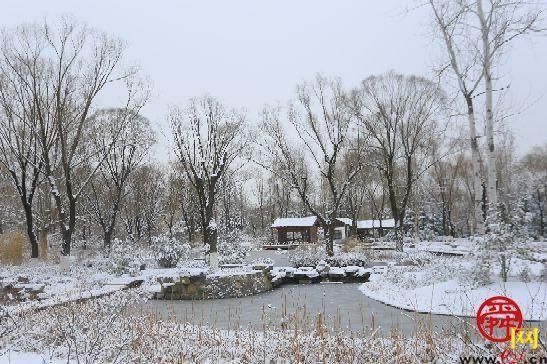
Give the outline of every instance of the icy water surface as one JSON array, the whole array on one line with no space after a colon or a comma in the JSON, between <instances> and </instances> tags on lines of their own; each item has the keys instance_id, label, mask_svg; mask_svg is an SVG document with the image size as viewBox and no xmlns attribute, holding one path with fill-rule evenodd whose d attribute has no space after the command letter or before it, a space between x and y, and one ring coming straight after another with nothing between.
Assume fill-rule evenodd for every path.
<instances>
[{"instance_id":1,"label":"icy water surface","mask_svg":"<svg viewBox=\"0 0 547 364\"><path fill-rule=\"evenodd\" d=\"M394 327L407 335L423 329L422 325L429 325L437 331L443 329L460 331L464 327L474 324L473 320L445 316L421 314L405 311L388 306L368 298L359 291L359 284L302 284L300 285L286 285L272 291L249 297L193 301L149 301L145 307L163 316L172 314L182 321L209 325L215 327L225 329L240 327L260 330L266 327L281 327L282 322L288 322L290 327L294 326L314 328L318 314L322 314L329 330L357 331L376 330L383 335L389 334Z\"/></svg>"}]
</instances>

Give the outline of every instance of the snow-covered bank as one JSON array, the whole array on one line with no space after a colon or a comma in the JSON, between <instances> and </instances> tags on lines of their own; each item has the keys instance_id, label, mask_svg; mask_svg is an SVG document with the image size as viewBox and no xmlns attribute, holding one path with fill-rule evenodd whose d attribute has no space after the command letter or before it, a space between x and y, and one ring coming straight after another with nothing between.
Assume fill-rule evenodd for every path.
<instances>
[{"instance_id":1,"label":"snow-covered bank","mask_svg":"<svg viewBox=\"0 0 547 364\"><path fill-rule=\"evenodd\" d=\"M478 308L485 299L497 295L509 296L518 303L526 320L547 320L547 284L544 280L545 263L537 261L514 259L511 268L508 282L503 283L499 277L499 271L498 267L492 267L493 282L486 284L477 284L470 276L475 261L468 257L431 257L419 260L418 265L409 260L410 264L405 264L402 259L391 264L385 275L372 275L370 281L360 286L360 291L368 297L397 308L425 313L475 317Z\"/></svg>"},{"instance_id":2,"label":"snow-covered bank","mask_svg":"<svg viewBox=\"0 0 547 364\"><path fill-rule=\"evenodd\" d=\"M405 289L398 285L377 278L371 282L362 284L359 289L368 297L392 306L403 309L426 313L474 317L480 304L487 298L497 295L509 296L518 303L526 320L547 320L547 284L542 282L517 282L497 283L475 288L463 286L455 279L429 285Z\"/></svg>"}]
</instances>

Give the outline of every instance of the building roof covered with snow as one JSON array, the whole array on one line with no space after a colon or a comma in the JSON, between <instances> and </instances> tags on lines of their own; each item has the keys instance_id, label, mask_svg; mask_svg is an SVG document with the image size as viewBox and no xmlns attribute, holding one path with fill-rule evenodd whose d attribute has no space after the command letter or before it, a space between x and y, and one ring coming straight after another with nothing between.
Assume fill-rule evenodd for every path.
<instances>
[{"instance_id":1,"label":"building roof covered with snow","mask_svg":"<svg viewBox=\"0 0 547 364\"><path fill-rule=\"evenodd\" d=\"M307 216L309 217L293 218L277 218L273 223L271 227L273 228L288 227L310 227L314 226L318 224L318 220L317 216Z\"/></svg>"},{"instance_id":2,"label":"building roof covered with snow","mask_svg":"<svg viewBox=\"0 0 547 364\"><path fill-rule=\"evenodd\" d=\"M340 217L341 218L337 218L335 219L345 224L346 225L347 225L351 226L352 224L352 219L348 218L344 218Z\"/></svg>"},{"instance_id":3,"label":"building roof covered with snow","mask_svg":"<svg viewBox=\"0 0 547 364\"><path fill-rule=\"evenodd\" d=\"M395 220L393 219L386 219L382 220L358 220L357 223L357 229L371 229L380 228L380 226L383 228L394 228L395 226Z\"/></svg>"}]
</instances>

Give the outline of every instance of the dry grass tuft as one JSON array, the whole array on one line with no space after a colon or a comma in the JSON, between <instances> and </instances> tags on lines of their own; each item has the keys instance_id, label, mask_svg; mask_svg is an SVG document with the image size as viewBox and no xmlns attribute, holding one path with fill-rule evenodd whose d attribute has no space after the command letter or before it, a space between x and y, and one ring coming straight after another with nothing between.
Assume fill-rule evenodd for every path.
<instances>
[{"instance_id":1,"label":"dry grass tuft","mask_svg":"<svg viewBox=\"0 0 547 364\"><path fill-rule=\"evenodd\" d=\"M27 248L27 241L24 236L20 233L16 232L10 232L12 233L7 233L0 236L0 262L3 264L15 265L19 265L23 263L24 258L25 248Z\"/></svg>"},{"instance_id":2,"label":"dry grass tuft","mask_svg":"<svg viewBox=\"0 0 547 364\"><path fill-rule=\"evenodd\" d=\"M342 241L342 249L341 247L342 252L351 252L355 251L359 244L359 242L357 238L352 236L347 238Z\"/></svg>"}]
</instances>

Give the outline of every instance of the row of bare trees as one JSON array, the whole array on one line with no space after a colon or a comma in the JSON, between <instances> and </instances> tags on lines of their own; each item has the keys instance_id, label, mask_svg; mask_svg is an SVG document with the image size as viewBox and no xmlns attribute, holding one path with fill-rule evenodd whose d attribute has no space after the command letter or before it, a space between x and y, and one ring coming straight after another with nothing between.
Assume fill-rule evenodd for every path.
<instances>
[{"instance_id":1,"label":"row of bare trees","mask_svg":"<svg viewBox=\"0 0 547 364\"><path fill-rule=\"evenodd\" d=\"M38 249L34 208L34 200L41 184L46 183L55 208L55 224L59 227L62 237L62 255L69 255L77 223L78 207L85 191L100 170L104 171L117 153L124 153L125 143L133 142L127 130L148 98L147 87L140 81L137 69L124 67L121 63L125 47L123 41L63 17L56 28L46 24L27 24L2 32L0 72L1 134L2 163L10 175L21 201L24 210L28 235L32 249L32 257L38 257ZM120 110L95 115L97 101L110 87L122 90L118 95L124 95L119 102ZM111 175L118 173L110 168Z\"/></svg>"},{"instance_id":2,"label":"row of bare trees","mask_svg":"<svg viewBox=\"0 0 547 364\"><path fill-rule=\"evenodd\" d=\"M402 249L402 233L410 218L420 225L417 216L427 205L442 215L442 234L483 233L486 212L515 199L514 181L524 179L543 234L545 180L540 148L521 161L514 161L511 148L494 148L494 127L501 111L492 109L499 64L515 38L537 31L541 12L517 0L459 1L429 0L426 4L432 11L432 17L446 61L439 66L439 83L419 76L408 76L391 72L367 78L354 88L345 88L338 79L320 76L298 85L293 99L285 105L268 106L252 122L244 112L228 108L210 95L190 100L186 106L173 108L169 116L176 158L169 166L159 167L148 159L156 138L149 120L140 114L149 97L149 88L138 68L124 65L124 41L64 17L57 25L29 24L2 31L0 54L0 166L2 201L0 213L23 218L33 257L39 256L39 240L53 230L60 233L63 255L69 255L75 235L100 234L105 249L109 251L114 237L125 236L136 241L150 239L161 229L173 234L184 229L190 241L199 240L216 253L218 234L235 228L264 233L274 218L281 216L315 214L327 229L327 252L333 254L334 224L337 217L351 217L354 222L361 217L378 218L392 217L396 220L398 249ZM447 132L447 125L460 115L467 117L469 147L461 144L461 134ZM485 143L480 143L477 123L484 115ZM456 84L458 97L454 99L444 90ZM9 220L0 216L0 229ZM452 109L466 109L451 116ZM484 101L484 107L477 106L477 100Z\"/></svg>"}]
</instances>

